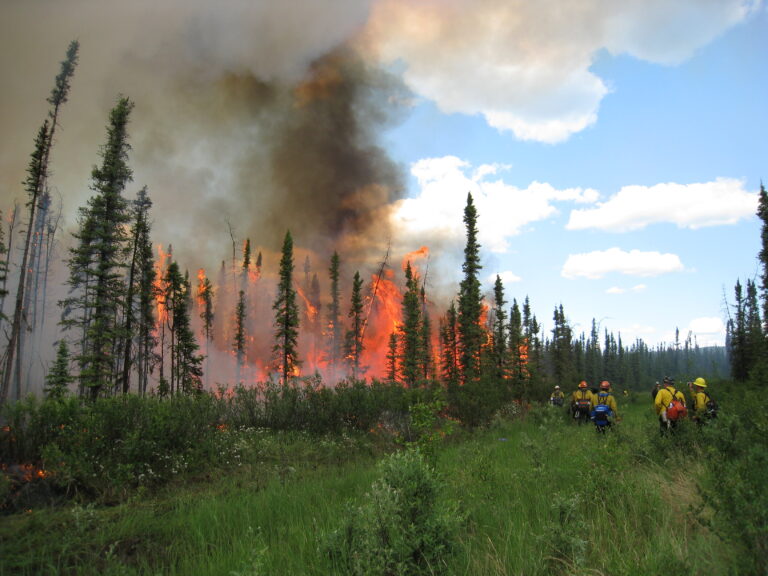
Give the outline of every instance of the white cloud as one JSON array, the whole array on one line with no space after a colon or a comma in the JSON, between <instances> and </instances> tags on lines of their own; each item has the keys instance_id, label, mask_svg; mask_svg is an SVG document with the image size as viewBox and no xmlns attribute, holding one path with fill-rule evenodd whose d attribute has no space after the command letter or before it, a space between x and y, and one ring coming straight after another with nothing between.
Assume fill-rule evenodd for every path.
<instances>
[{"instance_id":1,"label":"white cloud","mask_svg":"<svg viewBox=\"0 0 768 576\"><path fill-rule=\"evenodd\" d=\"M653 276L682 270L683 266L678 256L670 253L644 252L637 250L626 251L614 247L604 251L595 251L587 253L569 255L561 271L561 275L566 278L585 277L591 279L599 279L607 274L615 272L633 276Z\"/></svg>"},{"instance_id":2,"label":"white cloud","mask_svg":"<svg viewBox=\"0 0 768 576\"><path fill-rule=\"evenodd\" d=\"M598 195L595 190L576 188L559 190L546 183L533 182L524 190L508 184L500 179L488 180L485 176L493 176L497 170L482 166L473 172L471 164L454 156L421 160L413 164L411 170L420 188L418 196L398 201L392 219L399 234L421 237L426 235L454 239L464 237L463 211L466 205L467 194L471 193L478 212L479 243L485 248L493 252L502 252L508 249L508 238L518 234L528 225L551 217L557 213L556 202L588 203L596 201Z\"/></svg>"},{"instance_id":3,"label":"white cloud","mask_svg":"<svg viewBox=\"0 0 768 576\"><path fill-rule=\"evenodd\" d=\"M493 273L487 276L486 280L488 284L492 285L495 283L497 275L499 276L505 288L514 283L520 282L522 278L511 271L505 271L497 273Z\"/></svg>"},{"instance_id":4,"label":"white cloud","mask_svg":"<svg viewBox=\"0 0 768 576\"><path fill-rule=\"evenodd\" d=\"M718 317L702 317L691 320L688 329L694 334L704 336L712 336L717 335L725 337L726 327L722 319Z\"/></svg>"},{"instance_id":5,"label":"white cloud","mask_svg":"<svg viewBox=\"0 0 768 576\"><path fill-rule=\"evenodd\" d=\"M568 230L596 229L617 232L641 229L651 224L666 222L675 224L679 227L694 229L709 226L736 224L740 220L753 216L757 210L758 194L744 191L744 181L735 179L719 178L712 182L687 184L663 183L649 187L633 185L624 187L614 196L592 208L573 210L566 226Z\"/></svg>"},{"instance_id":6,"label":"white cloud","mask_svg":"<svg viewBox=\"0 0 768 576\"><path fill-rule=\"evenodd\" d=\"M623 294L629 292L635 293L644 291L648 287L643 284L638 284L628 289L615 286L607 289L606 292L608 294Z\"/></svg>"},{"instance_id":7,"label":"white cloud","mask_svg":"<svg viewBox=\"0 0 768 576\"><path fill-rule=\"evenodd\" d=\"M578 2L511 0L381 0L374 5L365 36L365 47L384 63L402 63L404 81L418 94L435 102L443 112L482 115L490 126L513 132L518 139L555 143L595 123L600 102L609 91L602 79L593 74L590 66L601 49L615 55L628 54L645 60L669 65L681 62L731 26L747 17L760 4L758 0L726 0L702 2L698 0L627 0L620 2L585 0Z\"/></svg>"}]
</instances>

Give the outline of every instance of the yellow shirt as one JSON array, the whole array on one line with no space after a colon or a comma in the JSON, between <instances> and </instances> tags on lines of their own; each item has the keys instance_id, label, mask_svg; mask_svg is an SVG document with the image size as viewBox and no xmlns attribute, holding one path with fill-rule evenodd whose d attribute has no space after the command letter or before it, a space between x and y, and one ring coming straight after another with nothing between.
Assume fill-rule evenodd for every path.
<instances>
[{"instance_id":1,"label":"yellow shirt","mask_svg":"<svg viewBox=\"0 0 768 576\"><path fill-rule=\"evenodd\" d=\"M656 396L654 403L654 407L657 415L661 415L662 413L666 413L667 408L673 399L679 399L685 406L686 402L685 397L683 393L674 389L675 388L670 386L660 389Z\"/></svg>"},{"instance_id":2,"label":"yellow shirt","mask_svg":"<svg viewBox=\"0 0 768 576\"><path fill-rule=\"evenodd\" d=\"M585 399L590 401L591 406L593 402L593 396L592 392L588 389L576 389L572 394L571 402L575 404L578 400Z\"/></svg>"},{"instance_id":3,"label":"yellow shirt","mask_svg":"<svg viewBox=\"0 0 768 576\"><path fill-rule=\"evenodd\" d=\"M617 416L617 404L613 394L609 392L607 396L600 397L600 393L593 395L592 404L592 409L599 404L603 404L609 407L613 413L614 417Z\"/></svg>"}]
</instances>

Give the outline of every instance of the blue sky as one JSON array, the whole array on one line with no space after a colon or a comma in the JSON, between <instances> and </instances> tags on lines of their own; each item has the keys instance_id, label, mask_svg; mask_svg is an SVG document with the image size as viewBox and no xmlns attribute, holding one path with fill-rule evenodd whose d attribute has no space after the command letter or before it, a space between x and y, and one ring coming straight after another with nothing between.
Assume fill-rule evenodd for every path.
<instances>
[{"instance_id":1,"label":"blue sky","mask_svg":"<svg viewBox=\"0 0 768 576\"><path fill-rule=\"evenodd\" d=\"M415 214L431 213L446 197L432 197L417 169L430 162L434 171L429 187L455 187L452 212L460 215L457 197L470 190L480 206L480 230L496 229L485 238L484 267L487 288L497 273L504 279L507 298L521 301L528 295L541 322L551 330L553 308L561 302L576 332L589 332L592 318L630 344L638 336L648 343L671 342L678 327L683 339L691 330L699 344L724 343L725 299L732 299L734 281L756 277L760 227L754 211L760 180L765 177L768 81L764 62L768 61L768 17L764 6L758 4L734 24L721 28L710 41L695 42L669 63L661 51L653 62L631 54L598 49L588 70L608 87L599 102L594 123L555 142L519 138L511 131L492 128L481 114L444 113L433 100L419 99L407 121L388 135L396 159L411 167L409 190ZM550 200L551 214L532 205L542 194L514 203L516 211L530 214L530 221L507 205L510 196L522 196L534 181L558 190L594 191L596 200ZM568 229L575 210L593 210L599 205L616 205L610 214L591 214L580 229ZM499 165L495 173L473 182L473 172L483 165ZM502 212L511 222L524 220L520 226L488 223L490 213L495 218ZM403 227L418 229L414 236L427 235L427 229L407 217ZM615 200L622 189L630 196L619 206ZM494 251L486 250L495 242L507 243ZM444 166L448 156L456 159L450 167ZM603 230L614 218L616 227Z\"/></svg>"},{"instance_id":2,"label":"blue sky","mask_svg":"<svg viewBox=\"0 0 768 576\"><path fill-rule=\"evenodd\" d=\"M387 207L395 252L404 254L426 244L431 250L429 288L438 295L458 287L464 235L461 217L468 191L478 207L485 285L501 274L508 300L529 298L539 321L550 331L553 308L561 303L576 333L589 331L593 318L628 344L638 337L653 345L693 332L699 344L724 343L725 299L731 299L735 280L756 277L760 225L754 214L761 177L766 179L768 108L768 10L763 0L584 0L579 2L511 0L292 0L285 2L230 0L220 5L201 0L136 1L36 0L4 2L0 27L0 73L11 80L0 94L0 195L4 212L20 192L32 139L47 109L45 98L69 40L81 41L81 59L57 138L52 181L63 206L63 229L72 230L77 210L89 196L89 174L104 136L105 118L118 93L128 94L137 104L131 123L135 188L147 183L155 205L155 235L162 244L173 243L184 266L214 269L228 253L230 221L240 237L250 236L256 246L276 244L281 237L263 238L270 200L283 192L270 184L268 168L269 113L254 113L232 89L231 78L251 78L282 91L303 82L313 62L344 44L370 65L391 71L409 90L397 123L375 137L405 175L404 198ZM258 180L258 193L245 192L243 174ZM290 108L268 108L283 115Z\"/></svg>"}]
</instances>

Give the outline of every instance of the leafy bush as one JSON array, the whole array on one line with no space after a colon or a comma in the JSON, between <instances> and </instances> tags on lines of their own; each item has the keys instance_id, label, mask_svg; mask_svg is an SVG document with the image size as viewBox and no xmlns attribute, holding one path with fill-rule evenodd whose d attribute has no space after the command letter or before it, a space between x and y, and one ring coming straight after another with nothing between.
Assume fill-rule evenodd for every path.
<instances>
[{"instance_id":1,"label":"leafy bush","mask_svg":"<svg viewBox=\"0 0 768 576\"><path fill-rule=\"evenodd\" d=\"M462 519L456 508L439 501L443 487L435 472L418 450L407 450L393 454L380 463L380 478L373 484L362 505L348 507L346 524L332 534L328 546L330 556L336 565L354 575L407 575L444 573L446 565L443 558L454 549Z\"/></svg>"},{"instance_id":2,"label":"leafy bush","mask_svg":"<svg viewBox=\"0 0 768 576\"><path fill-rule=\"evenodd\" d=\"M705 499L715 510L712 521L714 527L722 537L737 544L743 552L739 557L741 564L737 572L741 574L768 574L768 485L765 480L765 473L768 468L768 412L764 409L761 391L740 388L729 397L738 398L738 402L725 402L725 408L717 418L702 428L702 443L704 451L704 461L708 463L709 473L703 488Z\"/></svg>"}]
</instances>

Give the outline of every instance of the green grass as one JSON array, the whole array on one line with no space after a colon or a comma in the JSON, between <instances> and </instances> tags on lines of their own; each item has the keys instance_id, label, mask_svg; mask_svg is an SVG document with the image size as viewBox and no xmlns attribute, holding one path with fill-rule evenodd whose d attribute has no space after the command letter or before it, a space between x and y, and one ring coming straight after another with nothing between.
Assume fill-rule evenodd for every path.
<instances>
[{"instance_id":1,"label":"green grass","mask_svg":"<svg viewBox=\"0 0 768 576\"><path fill-rule=\"evenodd\" d=\"M444 560L447 575L666 575L729 574L732 552L707 525L708 509L698 489L702 469L688 429L677 438L659 438L656 420L646 403L625 407L623 421L605 436L598 436L591 426L578 427L555 408L537 408L522 420L498 421L484 430L450 439L435 455L435 466L447 484L445 498L458 503L467 520L455 553ZM175 483L158 494L139 493L130 502L111 507L79 506L37 510L0 519L0 575L54 574L253 575L322 575L335 573L324 550L328 535L342 525L346 501L361 502L376 477L375 459L362 444L333 445L324 451L311 436L284 435L273 438L267 448L242 452L246 461L230 472L205 479L205 471L198 471L197 480Z\"/></svg>"}]
</instances>

